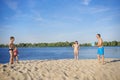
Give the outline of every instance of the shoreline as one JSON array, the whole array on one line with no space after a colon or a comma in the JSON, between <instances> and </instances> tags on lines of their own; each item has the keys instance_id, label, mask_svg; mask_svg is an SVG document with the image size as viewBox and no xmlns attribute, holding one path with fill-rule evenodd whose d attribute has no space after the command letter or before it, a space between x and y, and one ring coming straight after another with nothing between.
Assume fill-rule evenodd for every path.
<instances>
[{"instance_id":1,"label":"shoreline","mask_svg":"<svg viewBox=\"0 0 120 80\"><path fill-rule=\"evenodd\" d=\"M75 60L73 58L69 58L67 59L37 59L25 60L19 60L19 62L23 62L32 61L51 61L64 60ZM79 58L81 59L77 59L80 60L97 60L97 58ZM4 63L0 63L0 65L5 65L10 63L8 62ZM108 60L109 59L120 59L120 58L104 58ZM16 62L15 61L15 63L16 63Z\"/></svg>"},{"instance_id":2,"label":"shoreline","mask_svg":"<svg viewBox=\"0 0 120 80\"><path fill-rule=\"evenodd\" d=\"M108 58L106 59L105 60L106 64L104 65L101 64L103 63L99 63L98 64L97 59L81 59L77 60L69 59L51 60L23 60L18 63L12 64L14 65L9 65L8 63L4 64L0 64L0 75L0 80L120 80L120 75L119 77L120 71L120 59L118 58Z\"/></svg>"}]
</instances>

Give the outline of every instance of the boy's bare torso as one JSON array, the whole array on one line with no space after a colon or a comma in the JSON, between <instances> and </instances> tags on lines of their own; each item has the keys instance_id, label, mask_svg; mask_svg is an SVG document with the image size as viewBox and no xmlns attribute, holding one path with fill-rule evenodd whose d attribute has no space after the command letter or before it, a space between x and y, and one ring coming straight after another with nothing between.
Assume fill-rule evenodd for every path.
<instances>
[{"instance_id":1,"label":"boy's bare torso","mask_svg":"<svg viewBox=\"0 0 120 80\"><path fill-rule=\"evenodd\" d=\"M98 41L98 47L102 47L103 46L103 42L102 38L99 38Z\"/></svg>"}]
</instances>

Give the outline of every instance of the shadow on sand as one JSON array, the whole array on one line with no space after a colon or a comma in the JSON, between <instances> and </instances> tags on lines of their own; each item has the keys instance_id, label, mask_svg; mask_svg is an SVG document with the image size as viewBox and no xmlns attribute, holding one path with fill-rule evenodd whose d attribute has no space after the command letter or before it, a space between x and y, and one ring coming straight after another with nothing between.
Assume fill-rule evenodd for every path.
<instances>
[{"instance_id":1,"label":"shadow on sand","mask_svg":"<svg viewBox=\"0 0 120 80\"><path fill-rule=\"evenodd\" d=\"M112 62L119 62L120 60L120 59L116 60L109 61Z\"/></svg>"},{"instance_id":2,"label":"shadow on sand","mask_svg":"<svg viewBox=\"0 0 120 80\"><path fill-rule=\"evenodd\" d=\"M108 62L105 63L108 63L119 62L120 60L120 59L116 59L118 60L112 60Z\"/></svg>"}]
</instances>

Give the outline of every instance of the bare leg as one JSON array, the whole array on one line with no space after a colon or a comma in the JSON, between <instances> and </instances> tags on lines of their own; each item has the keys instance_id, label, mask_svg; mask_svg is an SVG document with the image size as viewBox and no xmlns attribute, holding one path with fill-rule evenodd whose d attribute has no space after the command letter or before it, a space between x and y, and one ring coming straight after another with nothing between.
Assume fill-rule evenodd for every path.
<instances>
[{"instance_id":1,"label":"bare leg","mask_svg":"<svg viewBox=\"0 0 120 80\"><path fill-rule=\"evenodd\" d=\"M9 51L10 55L10 64L13 64L14 59L13 52L11 51Z\"/></svg>"},{"instance_id":2,"label":"bare leg","mask_svg":"<svg viewBox=\"0 0 120 80\"><path fill-rule=\"evenodd\" d=\"M77 55L76 54L77 57L77 61L79 59L78 52Z\"/></svg>"},{"instance_id":3,"label":"bare leg","mask_svg":"<svg viewBox=\"0 0 120 80\"><path fill-rule=\"evenodd\" d=\"M78 60L78 54L76 53L74 53L74 59L77 60Z\"/></svg>"},{"instance_id":4,"label":"bare leg","mask_svg":"<svg viewBox=\"0 0 120 80\"><path fill-rule=\"evenodd\" d=\"M75 60L76 58L76 54L74 58Z\"/></svg>"},{"instance_id":5,"label":"bare leg","mask_svg":"<svg viewBox=\"0 0 120 80\"><path fill-rule=\"evenodd\" d=\"M75 61L77 58L77 56L75 56Z\"/></svg>"},{"instance_id":6,"label":"bare leg","mask_svg":"<svg viewBox=\"0 0 120 80\"><path fill-rule=\"evenodd\" d=\"M74 60L76 57L74 52L74 54Z\"/></svg>"},{"instance_id":7,"label":"bare leg","mask_svg":"<svg viewBox=\"0 0 120 80\"><path fill-rule=\"evenodd\" d=\"M78 56L76 56L77 61L78 60Z\"/></svg>"},{"instance_id":8,"label":"bare leg","mask_svg":"<svg viewBox=\"0 0 120 80\"><path fill-rule=\"evenodd\" d=\"M75 54L75 59L76 61L77 57Z\"/></svg>"},{"instance_id":9,"label":"bare leg","mask_svg":"<svg viewBox=\"0 0 120 80\"><path fill-rule=\"evenodd\" d=\"M102 64L104 64L104 55L102 55Z\"/></svg>"},{"instance_id":10,"label":"bare leg","mask_svg":"<svg viewBox=\"0 0 120 80\"><path fill-rule=\"evenodd\" d=\"M16 56L16 61L18 64L18 56Z\"/></svg>"},{"instance_id":11,"label":"bare leg","mask_svg":"<svg viewBox=\"0 0 120 80\"><path fill-rule=\"evenodd\" d=\"M100 62L100 55L97 55L98 59L99 64Z\"/></svg>"},{"instance_id":12,"label":"bare leg","mask_svg":"<svg viewBox=\"0 0 120 80\"><path fill-rule=\"evenodd\" d=\"M74 52L74 59L76 59L76 52Z\"/></svg>"}]
</instances>

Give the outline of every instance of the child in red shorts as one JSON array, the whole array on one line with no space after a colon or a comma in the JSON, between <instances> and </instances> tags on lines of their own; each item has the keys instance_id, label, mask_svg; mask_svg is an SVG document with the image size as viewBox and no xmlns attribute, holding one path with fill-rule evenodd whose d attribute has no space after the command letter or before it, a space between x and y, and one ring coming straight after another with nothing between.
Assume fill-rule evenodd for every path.
<instances>
[{"instance_id":1,"label":"child in red shorts","mask_svg":"<svg viewBox=\"0 0 120 80\"><path fill-rule=\"evenodd\" d=\"M15 47L13 52L14 54L14 59L15 57L17 64L18 62L18 51L17 47Z\"/></svg>"}]
</instances>

